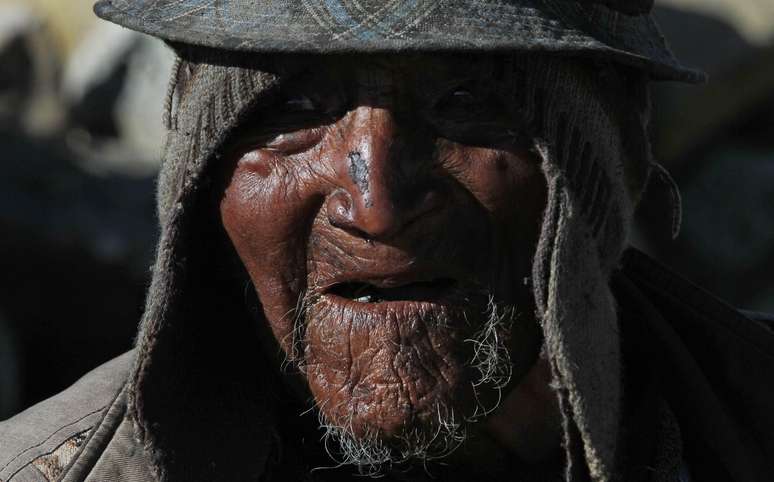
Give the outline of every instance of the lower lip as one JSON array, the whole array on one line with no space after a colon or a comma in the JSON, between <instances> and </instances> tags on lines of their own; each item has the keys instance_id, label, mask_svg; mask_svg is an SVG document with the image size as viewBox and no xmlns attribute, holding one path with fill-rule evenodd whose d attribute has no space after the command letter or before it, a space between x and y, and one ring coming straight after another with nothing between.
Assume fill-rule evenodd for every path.
<instances>
[{"instance_id":1,"label":"lower lip","mask_svg":"<svg viewBox=\"0 0 774 482\"><path fill-rule=\"evenodd\" d=\"M367 302L358 301L330 293L326 293L320 298L332 304L350 309L366 311L373 313L383 312L386 313L393 313L397 310L409 307L419 310L429 310L448 307L455 304L447 292L432 299L422 300L395 300L389 301Z\"/></svg>"}]
</instances>

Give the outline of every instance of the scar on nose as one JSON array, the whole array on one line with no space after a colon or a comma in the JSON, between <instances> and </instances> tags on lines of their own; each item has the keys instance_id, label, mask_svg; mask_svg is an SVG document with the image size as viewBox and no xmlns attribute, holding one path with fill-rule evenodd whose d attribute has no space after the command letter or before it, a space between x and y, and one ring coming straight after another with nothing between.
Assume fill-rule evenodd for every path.
<instances>
[{"instance_id":1,"label":"scar on nose","mask_svg":"<svg viewBox=\"0 0 774 482\"><path fill-rule=\"evenodd\" d=\"M369 192L369 180L368 182L369 167L365 159L360 152L354 151L348 154L349 164L348 174L362 195L367 195ZM366 203L366 207L370 207L372 203L367 198Z\"/></svg>"}]
</instances>

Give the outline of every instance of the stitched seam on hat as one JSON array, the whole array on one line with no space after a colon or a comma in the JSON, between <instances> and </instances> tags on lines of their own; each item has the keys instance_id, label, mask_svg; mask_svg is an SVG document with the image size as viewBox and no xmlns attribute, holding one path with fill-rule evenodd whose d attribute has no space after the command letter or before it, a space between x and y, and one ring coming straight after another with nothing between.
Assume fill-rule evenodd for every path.
<instances>
[{"instance_id":1,"label":"stitched seam on hat","mask_svg":"<svg viewBox=\"0 0 774 482\"><path fill-rule=\"evenodd\" d=\"M213 6L216 2L216 0L210 0L210 3L206 5L199 5L192 9L183 13L178 14L174 16L165 18L164 21L167 22L172 22L177 20L191 15L195 13L209 8Z\"/></svg>"},{"instance_id":2,"label":"stitched seam on hat","mask_svg":"<svg viewBox=\"0 0 774 482\"><path fill-rule=\"evenodd\" d=\"M391 0L384 3L380 8L363 18L361 22L355 22L358 24L348 28L338 33L333 35L332 40L339 40L343 37L347 36L360 29L367 26L380 30L373 20L376 18L381 17L383 12L391 8L401 0ZM328 9L326 8L329 15L332 15Z\"/></svg>"}]
</instances>

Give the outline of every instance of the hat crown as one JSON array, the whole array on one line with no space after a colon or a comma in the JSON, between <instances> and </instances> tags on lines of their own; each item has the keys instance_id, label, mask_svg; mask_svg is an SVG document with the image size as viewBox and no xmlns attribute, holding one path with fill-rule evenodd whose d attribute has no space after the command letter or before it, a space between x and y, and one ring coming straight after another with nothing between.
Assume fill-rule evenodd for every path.
<instances>
[{"instance_id":1,"label":"hat crown","mask_svg":"<svg viewBox=\"0 0 774 482\"><path fill-rule=\"evenodd\" d=\"M669 49L650 15L654 0L378 0L297 0L263 0L259 2L240 0L99 0L95 6L96 13L105 19L168 41L227 50L263 53L352 53L441 51L454 52L488 51L572 52L578 56L611 59L648 71L656 78L690 81L701 81L702 75L679 64Z\"/></svg>"}]
</instances>

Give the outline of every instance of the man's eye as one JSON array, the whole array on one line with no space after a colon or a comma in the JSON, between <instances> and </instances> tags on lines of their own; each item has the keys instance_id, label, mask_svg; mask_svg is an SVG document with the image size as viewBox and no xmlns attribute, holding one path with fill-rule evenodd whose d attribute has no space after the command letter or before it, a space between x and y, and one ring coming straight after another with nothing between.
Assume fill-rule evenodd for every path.
<instances>
[{"instance_id":1,"label":"man's eye","mask_svg":"<svg viewBox=\"0 0 774 482\"><path fill-rule=\"evenodd\" d=\"M468 90L464 89L459 89L452 92L451 96L455 99L469 100L473 98L473 94Z\"/></svg>"},{"instance_id":2,"label":"man's eye","mask_svg":"<svg viewBox=\"0 0 774 482\"><path fill-rule=\"evenodd\" d=\"M262 148L271 151L280 152L287 155L295 154L309 149L320 142L324 133L324 128L316 127L318 128L311 128L298 130L293 132L281 133L267 139L263 143Z\"/></svg>"},{"instance_id":3,"label":"man's eye","mask_svg":"<svg viewBox=\"0 0 774 482\"><path fill-rule=\"evenodd\" d=\"M520 122L507 113L498 98L491 92L470 87L466 85L462 85L450 90L436 102L428 116L428 120L439 136L462 144L506 148L519 147L528 141L528 137L523 135L518 127Z\"/></svg>"},{"instance_id":4,"label":"man's eye","mask_svg":"<svg viewBox=\"0 0 774 482\"><path fill-rule=\"evenodd\" d=\"M452 113L456 110L469 108L475 105L477 102L476 96L469 90L464 88L459 88L454 90L445 96L436 104L435 109L439 114Z\"/></svg>"},{"instance_id":5,"label":"man's eye","mask_svg":"<svg viewBox=\"0 0 774 482\"><path fill-rule=\"evenodd\" d=\"M318 110L318 107L314 101L309 97L303 94L299 94L285 99L283 106L285 107L287 111L294 112L314 112Z\"/></svg>"}]
</instances>

